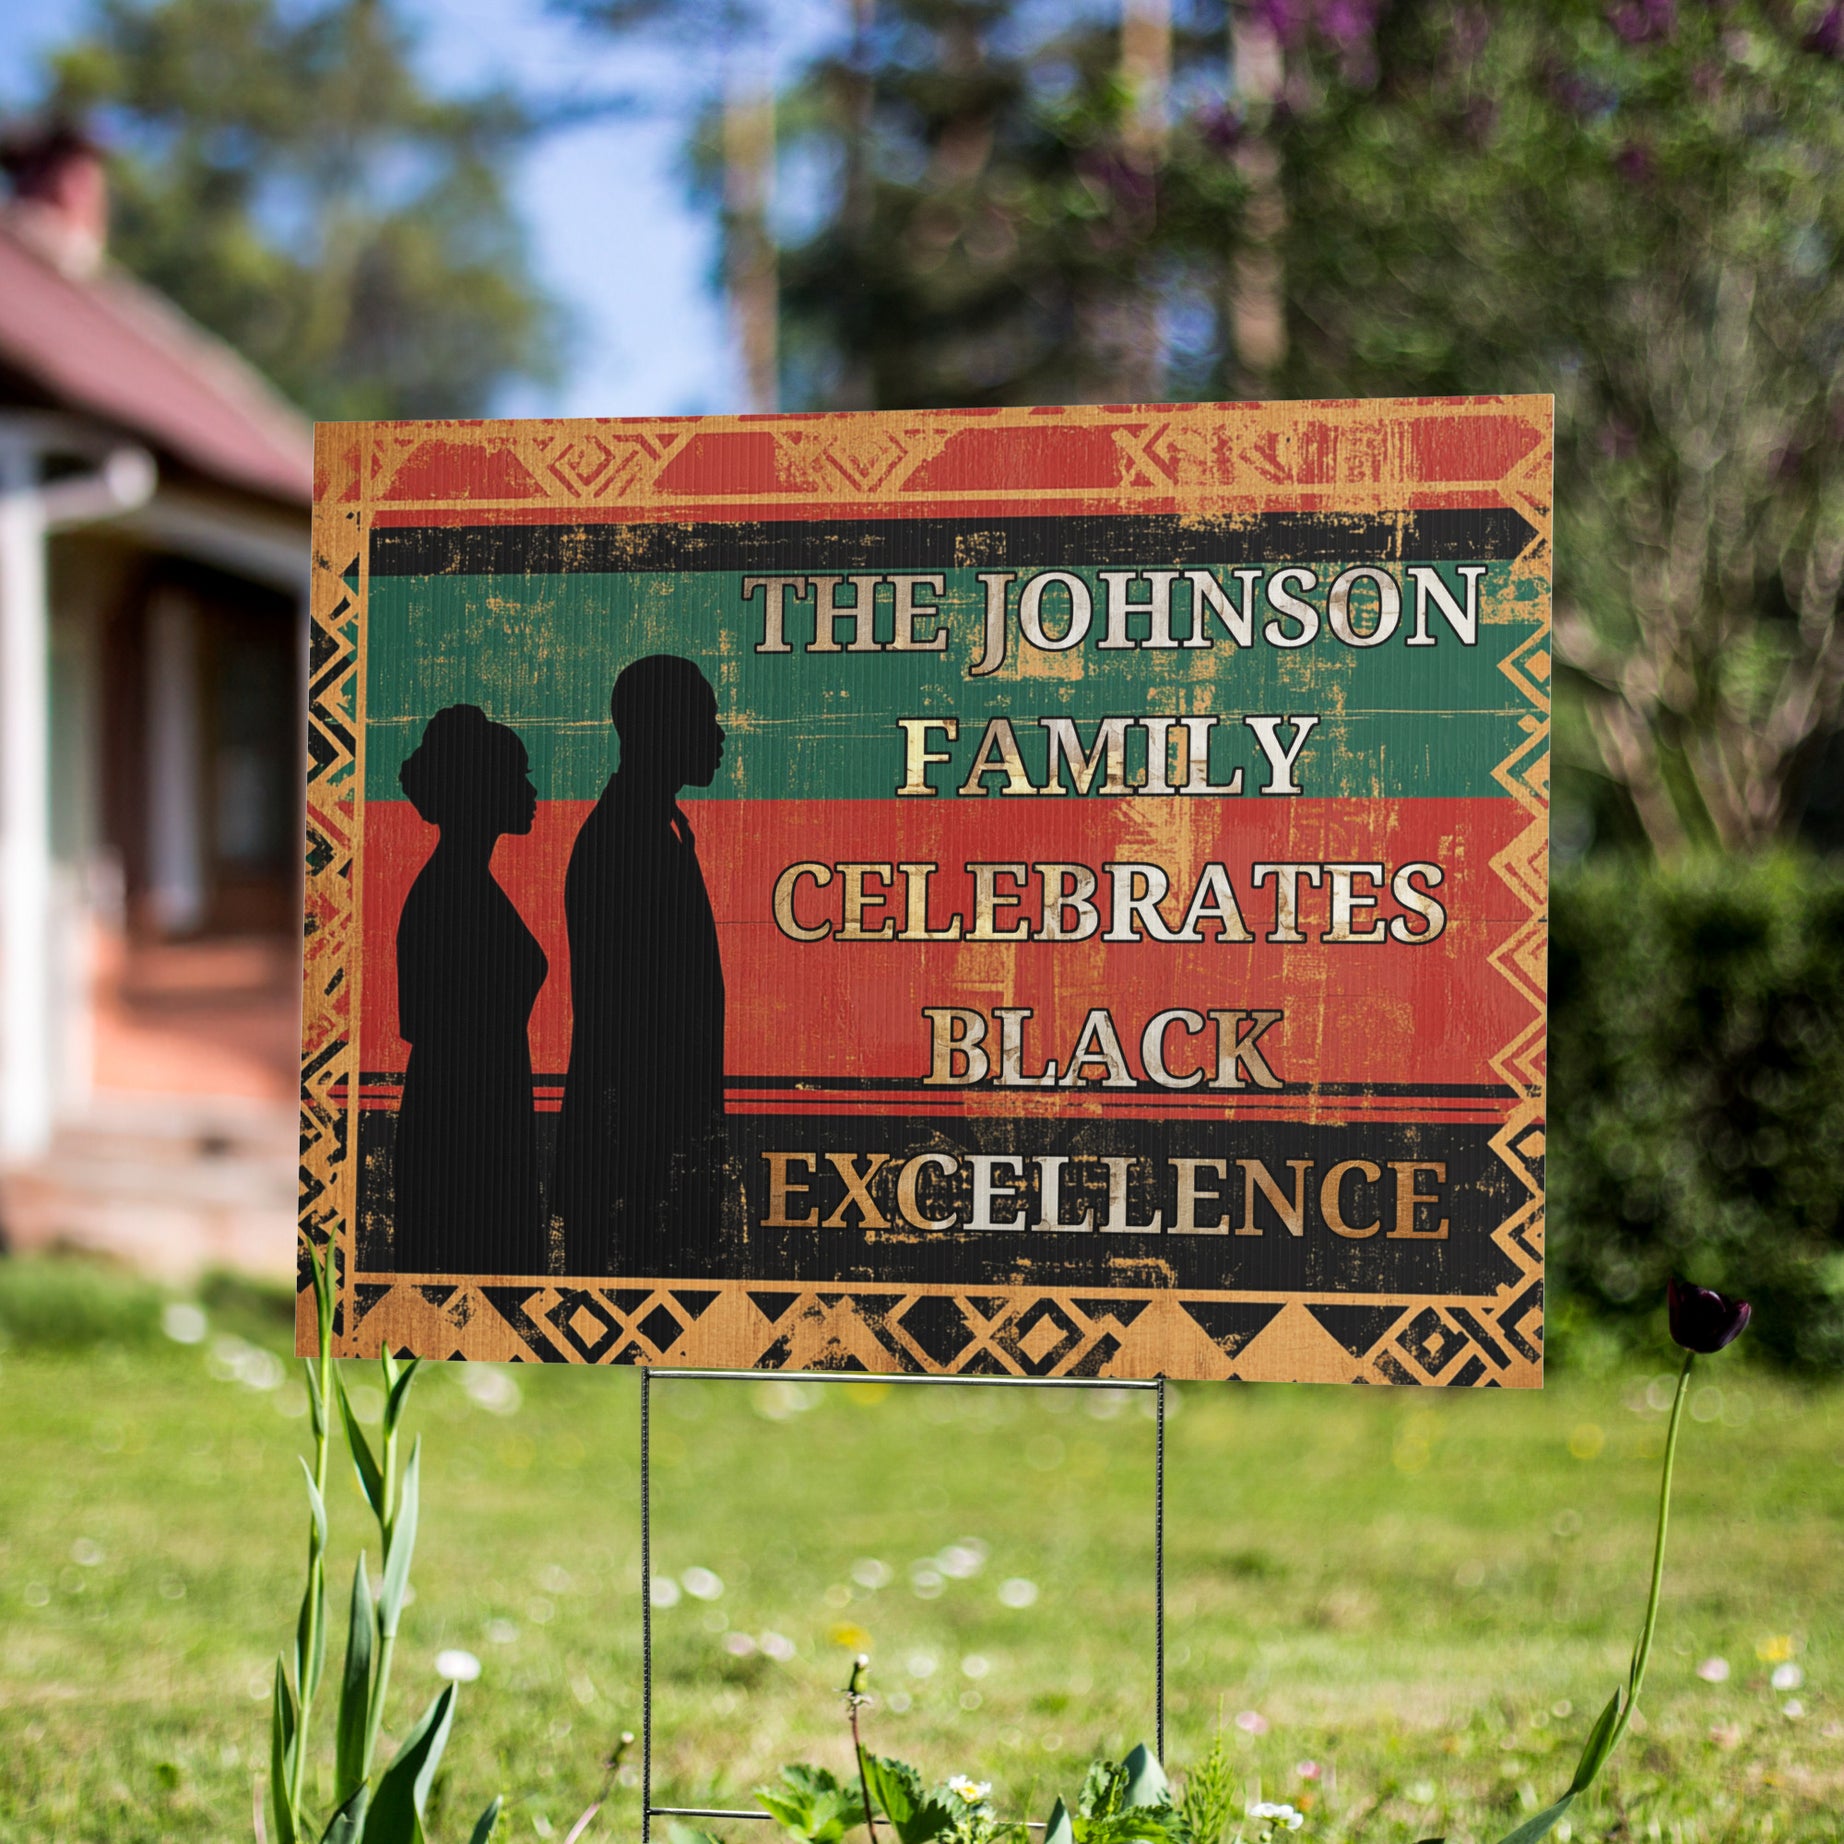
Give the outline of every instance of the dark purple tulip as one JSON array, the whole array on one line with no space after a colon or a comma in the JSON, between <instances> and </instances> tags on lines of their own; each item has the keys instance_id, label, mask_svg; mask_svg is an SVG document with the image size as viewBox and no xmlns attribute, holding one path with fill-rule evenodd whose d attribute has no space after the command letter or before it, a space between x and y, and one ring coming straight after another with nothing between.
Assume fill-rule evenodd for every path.
<instances>
[{"instance_id":1,"label":"dark purple tulip","mask_svg":"<svg viewBox=\"0 0 1844 1844\"><path fill-rule=\"evenodd\" d=\"M1679 1346L1694 1353L1709 1354L1723 1349L1740 1335L1750 1320L1752 1309L1749 1301L1732 1299L1714 1290L1695 1286L1673 1276L1668 1285L1668 1317L1671 1336Z\"/></svg>"},{"instance_id":2,"label":"dark purple tulip","mask_svg":"<svg viewBox=\"0 0 1844 1844\"><path fill-rule=\"evenodd\" d=\"M1214 152L1225 155L1233 152L1241 142L1244 132L1244 122L1239 112L1228 104L1217 103L1203 110L1197 118L1201 140Z\"/></svg>"},{"instance_id":3,"label":"dark purple tulip","mask_svg":"<svg viewBox=\"0 0 1844 1844\"><path fill-rule=\"evenodd\" d=\"M1369 41L1376 31L1378 7L1375 0L1319 0L1316 23L1321 33L1334 44L1348 51Z\"/></svg>"},{"instance_id":4,"label":"dark purple tulip","mask_svg":"<svg viewBox=\"0 0 1844 1844\"><path fill-rule=\"evenodd\" d=\"M1654 170L1653 158L1649 149L1642 144L1629 142L1616 153L1613 164L1623 179L1633 184L1642 184L1650 179Z\"/></svg>"},{"instance_id":5,"label":"dark purple tulip","mask_svg":"<svg viewBox=\"0 0 1844 1844\"><path fill-rule=\"evenodd\" d=\"M1256 12L1273 36L1284 45L1292 45L1302 36L1310 9L1304 0L1258 0Z\"/></svg>"},{"instance_id":6,"label":"dark purple tulip","mask_svg":"<svg viewBox=\"0 0 1844 1844\"><path fill-rule=\"evenodd\" d=\"M1844 55L1844 2L1834 0L1802 40L1803 49L1834 59Z\"/></svg>"},{"instance_id":7,"label":"dark purple tulip","mask_svg":"<svg viewBox=\"0 0 1844 1844\"><path fill-rule=\"evenodd\" d=\"M1607 9L1607 18L1615 31L1627 44L1640 44L1670 37L1676 28L1676 0L1621 0Z\"/></svg>"}]
</instances>

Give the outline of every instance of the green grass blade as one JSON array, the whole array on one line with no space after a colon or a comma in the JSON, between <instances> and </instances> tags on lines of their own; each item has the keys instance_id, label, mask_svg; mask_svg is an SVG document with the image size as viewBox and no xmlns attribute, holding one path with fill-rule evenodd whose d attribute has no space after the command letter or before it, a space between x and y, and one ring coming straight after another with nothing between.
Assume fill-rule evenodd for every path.
<instances>
[{"instance_id":1,"label":"green grass blade","mask_svg":"<svg viewBox=\"0 0 1844 1844\"><path fill-rule=\"evenodd\" d=\"M382 1525L386 1501L383 1475L377 1459L356 1418L342 1375L335 1368L334 1383L342 1420L361 1488L368 1504Z\"/></svg>"},{"instance_id":2,"label":"green grass blade","mask_svg":"<svg viewBox=\"0 0 1844 1844\"><path fill-rule=\"evenodd\" d=\"M1576 1795L1572 1790L1555 1803L1534 1815L1500 1840L1500 1844L1537 1844L1548 1835L1573 1804Z\"/></svg>"},{"instance_id":3,"label":"green grass blade","mask_svg":"<svg viewBox=\"0 0 1844 1844\"><path fill-rule=\"evenodd\" d=\"M317 1250L310 1240L308 1251L316 1304L318 1343L323 1361L330 1351L334 1310L334 1292L331 1273L333 1246L330 1240L323 1249Z\"/></svg>"},{"instance_id":4,"label":"green grass blade","mask_svg":"<svg viewBox=\"0 0 1844 1844\"><path fill-rule=\"evenodd\" d=\"M365 1743L374 1647L375 1615L363 1551L356 1564L351 1595L347 1644L336 1723L335 1796L344 1800L363 1787L369 1764L365 1759Z\"/></svg>"},{"instance_id":5,"label":"green grass blade","mask_svg":"<svg viewBox=\"0 0 1844 1844\"><path fill-rule=\"evenodd\" d=\"M419 1844L429 1788L439 1764L452 1721L456 1687L452 1682L445 1687L404 1739L381 1778L365 1821L363 1844Z\"/></svg>"},{"instance_id":6,"label":"green grass blade","mask_svg":"<svg viewBox=\"0 0 1844 1844\"><path fill-rule=\"evenodd\" d=\"M1074 1833L1070 1813L1060 1796L1053 1807L1047 1822L1044 1844L1074 1844Z\"/></svg>"},{"instance_id":7,"label":"green grass blade","mask_svg":"<svg viewBox=\"0 0 1844 1844\"><path fill-rule=\"evenodd\" d=\"M383 1424L387 1435L394 1433L398 1427L411 1388L421 1365L421 1358L410 1358L388 1392Z\"/></svg>"},{"instance_id":8,"label":"green grass blade","mask_svg":"<svg viewBox=\"0 0 1844 1844\"><path fill-rule=\"evenodd\" d=\"M382 1634L394 1638L408 1582L417 1526L419 1503L420 1436L413 1447L402 1481L396 1515L391 1529L389 1554L386 1560L379 1598L379 1626Z\"/></svg>"},{"instance_id":9,"label":"green grass blade","mask_svg":"<svg viewBox=\"0 0 1844 1844\"><path fill-rule=\"evenodd\" d=\"M294 1660L296 1685L303 1704L311 1704L317 1693L324 1671L326 1652L326 1624L323 1611L324 1595L324 1563L317 1555L310 1564L309 1580L298 1615Z\"/></svg>"},{"instance_id":10,"label":"green grass blade","mask_svg":"<svg viewBox=\"0 0 1844 1844\"><path fill-rule=\"evenodd\" d=\"M357 1844L363 1834L365 1819L370 1797L370 1788L362 1783L336 1810L322 1835L321 1844Z\"/></svg>"},{"instance_id":11,"label":"green grass blade","mask_svg":"<svg viewBox=\"0 0 1844 1844\"><path fill-rule=\"evenodd\" d=\"M488 1844L496 1827L502 1808L502 1798L496 1795L480 1816L470 1836L470 1844Z\"/></svg>"},{"instance_id":12,"label":"green grass blade","mask_svg":"<svg viewBox=\"0 0 1844 1844\"><path fill-rule=\"evenodd\" d=\"M324 1250L321 1266L322 1285L317 1297L320 1343L323 1351L330 1352L336 1303L336 1292L333 1271L335 1247L330 1238Z\"/></svg>"},{"instance_id":13,"label":"green grass blade","mask_svg":"<svg viewBox=\"0 0 1844 1844\"><path fill-rule=\"evenodd\" d=\"M323 1558L316 1558L313 1567L314 1579L310 1591L315 1604L315 1616L313 1626L313 1649L311 1658L308 1695L310 1699L317 1694L324 1675L327 1650L327 1622L325 1608L325 1571Z\"/></svg>"},{"instance_id":14,"label":"green grass blade","mask_svg":"<svg viewBox=\"0 0 1844 1844\"><path fill-rule=\"evenodd\" d=\"M295 1707L282 1660L277 1657L272 1697L271 1741L271 1787L279 1844L297 1844L293 1810L291 1766L296 1725Z\"/></svg>"},{"instance_id":15,"label":"green grass blade","mask_svg":"<svg viewBox=\"0 0 1844 1844\"><path fill-rule=\"evenodd\" d=\"M1595 1777L1611 1752L1616 1739L1615 1732L1622 1707L1622 1693L1616 1690L1591 1730L1568 1791L1572 1795L1585 1790Z\"/></svg>"},{"instance_id":16,"label":"green grass blade","mask_svg":"<svg viewBox=\"0 0 1844 1844\"><path fill-rule=\"evenodd\" d=\"M324 1501L305 1458L297 1456L303 1471L309 1500L315 1546L316 1552L324 1552L328 1540L328 1522Z\"/></svg>"},{"instance_id":17,"label":"green grass blade","mask_svg":"<svg viewBox=\"0 0 1844 1844\"><path fill-rule=\"evenodd\" d=\"M301 1359L305 1376L312 1431L317 1444L326 1438L326 1429L320 1392L317 1365L313 1359Z\"/></svg>"}]
</instances>

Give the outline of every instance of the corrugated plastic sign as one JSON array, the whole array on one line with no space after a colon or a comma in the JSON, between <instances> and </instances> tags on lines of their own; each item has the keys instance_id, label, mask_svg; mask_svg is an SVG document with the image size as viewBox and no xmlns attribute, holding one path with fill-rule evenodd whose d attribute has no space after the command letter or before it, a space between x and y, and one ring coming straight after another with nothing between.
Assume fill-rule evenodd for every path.
<instances>
[{"instance_id":1,"label":"corrugated plastic sign","mask_svg":"<svg viewBox=\"0 0 1844 1844\"><path fill-rule=\"evenodd\" d=\"M1513 399L323 427L319 432L309 786L302 1230L338 1248L341 1348L494 1359L1033 1376L1167 1376L1528 1386L1541 1379L1551 403Z\"/></svg>"}]
</instances>

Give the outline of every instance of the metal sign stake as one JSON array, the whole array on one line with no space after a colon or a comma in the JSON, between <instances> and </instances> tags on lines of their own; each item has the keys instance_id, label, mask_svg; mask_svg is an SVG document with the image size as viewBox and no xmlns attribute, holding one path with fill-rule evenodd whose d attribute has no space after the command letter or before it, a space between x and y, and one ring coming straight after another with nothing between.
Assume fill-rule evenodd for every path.
<instances>
[{"instance_id":1,"label":"metal sign stake","mask_svg":"<svg viewBox=\"0 0 1844 1844\"><path fill-rule=\"evenodd\" d=\"M1166 1745L1165 1647L1165 1505L1166 1378L1118 1381L1096 1378L1033 1378L897 1374L883 1375L861 1372L800 1372L797 1380L818 1383L873 1382L912 1385L960 1385L982 1387L1104 1389L1153 1392L1155 1401L1154 1558L1155 1566L1155 1737L1157 1754L1163 1765ZM655 1372L651 1366L640 1366L640 1437L641 1581L643 1661L642 1702L642 1844L650 1844L653 1817L743 1820L769 1820L766 1811L654 1806L652 1789L653 1695L650 1437L650 1394ZM758 1372L662 1368L659 1379L736 1382L773 1380ZM1030 1823L1029 1830L1043 1830L1042 1823Z\"/></svg>"}]
</instances>

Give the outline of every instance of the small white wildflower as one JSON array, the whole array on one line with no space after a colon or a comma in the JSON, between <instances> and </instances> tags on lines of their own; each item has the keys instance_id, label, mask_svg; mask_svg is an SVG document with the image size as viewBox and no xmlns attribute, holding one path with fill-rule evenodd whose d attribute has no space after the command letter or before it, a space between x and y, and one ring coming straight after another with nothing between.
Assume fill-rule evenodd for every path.
<instances>
[{"instance_id":1,"label":"small white wildflower","mask_svg":"<svg viewBox=\"0 0 1844 1844\"><path fill-rule=\"evenodd\" d=\"M986 1800L992 1791L991 1783L976 1782L966 1775L952 1777L948 1783L950 1790L968 1804L979 1804Z\"/></svg>"},{"instance_id":2,"label":"small white wildflower","mask_svg":"<svg viewBox=\"0 0 1844 1844\"><path fill-rule=\"evenodd\" d=\"M1266 1734L1270 1726L1266 1718L1257 1711L1246 1710L1238 1713L1234 1719L1234 1725L1239 1731L1256 1736Z\"/></svg>"},{"instance_id":3,"label":"small white wildflower","mask_svg":"<svg viewBox=\"0 0 1844 1844\"><path fill-rule=\"evenodd\" d=\"M435 1670L439 1677L457 1683L471 1683L480 1677L482 1668L480 1659L471 1652L460 1648L450 1648L438 1652L435 1659Z\"/></svg>"},{"instance_id":4,"label":"small white wildflower","mask_svg":"<svg viewBox=\"0 0 1844 1844\"><path fill-rule=\"evenodd\" d=\"M685 1592L702 1601L712 1601L722 1596L725 1583L712 1571L702 1567L692 1567L683 1572L680 1581Z\"/></svg>"},{"instance_id":5,"label":"small white wildflower","mask_svg":"<svg viewBox=\"0 0 1844 1844\"><path fill-rule=\"evenodd\" d=\"M1726 1682L1730 1675L1730 1667L1727 1660L1719 1656L1712 1656L1701 1661L1696 1667L1696 1675L1703 1681L1714 1684Z\"/></svg>"},{"instance_id":6,"label":"small white wildflower","mask_svg":"<svg viewBox=\"0 0 1844 1844\"><path fill-rule=\"evenodd\" d=\"M1247 1809L1249 1816L1283 1828L1289 1832L1299 1830L1304 1823L1304 1814L1288 1803L1263 1800L1253 1803Z\"/></svg>"},{"instance_id":7,"label":"small white wildflower","mask_svg":"<svg viewBox=\"0 0 1844 1844\"><path fill-rule=\"evenodd\" d=\"M1023 1609L1032 1606L1039 1597L1038 1585L1026 1578L1011 1578L1002 1583L998 1591L998 1598L1005 1607L1016 1609Z\"/></svg>"},{"instance_id":8,"label":"small white wildflower","mask_svg":"<svg viewBox=\"0 0 1844 1844\"><path fill-rule=\"evenodd\" d=\"M797 1649L793 1641L778 1633L770 1631L761 1635L758 1643L762 1654L777 1663L787 1663L795 1657Z\"/></svg>"},{"instance_id":9,"label":"small white wildflower","mask_svg":"<svg viewBox=\"0 0 1844 1844\"><path fill-rule=\"evenodd\" d=\"M653 1608L666 1609L678 1605L681 1599L681 1591L679 1583L669 1576L656 1576L651 1578L649 1586L649 1598Z\"/></svg>"},{"instance_id":10,"label":"small white wildflower","mask_svg":"<svg viewBox=\"0 0 1844 1844\"><path fill-rule=\"evenodd\" d=\"M1771 1687L1777 1691L1793 1691L1802 1688L1804 1681L1804 1672L1798 1664L1788 1662L1777 1666L1771 1676Z\"/></svg>"},{"instance_id":11,"label":"small white wildflower","mask_svg":"<svg viewBox=\"0 0 1844 1844\"><path fill-rule=\"evenodd\" d=\"M1788 1699L1782 1707L1782 1714L1788 1718L1797 1720L1804 1717L1806 1712L1805 1707L1801 1699L1795 1697Z\"/></svg>"}]
</instances>

